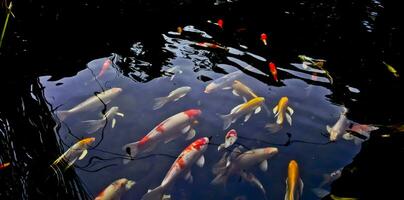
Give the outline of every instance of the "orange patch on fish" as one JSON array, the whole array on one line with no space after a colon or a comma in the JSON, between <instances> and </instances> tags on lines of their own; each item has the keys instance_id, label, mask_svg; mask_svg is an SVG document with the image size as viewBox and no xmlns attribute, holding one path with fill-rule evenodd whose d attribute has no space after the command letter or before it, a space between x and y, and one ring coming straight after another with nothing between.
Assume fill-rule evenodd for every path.
<instances>
[{"instance_id":1,"label":"orange patch on fish","mask_svg":"<svg viewBox=\"0 0 404 200\"><path fill-rule=\"evenodd\" d=\"M149 139L149 138L150 137L146 136L142 138L139 142L140 145L144 145Z\"/></svg>"}]
</instances>

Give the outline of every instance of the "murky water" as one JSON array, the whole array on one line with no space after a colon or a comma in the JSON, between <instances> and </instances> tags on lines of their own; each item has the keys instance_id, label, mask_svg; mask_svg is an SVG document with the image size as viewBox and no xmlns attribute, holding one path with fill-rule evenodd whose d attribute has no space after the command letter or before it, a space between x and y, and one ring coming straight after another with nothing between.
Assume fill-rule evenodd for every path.
<instances>
[{"instance_id":1,"label":"murky water","mask_svg":"<svg viewBox=\"0 0 404 200\"><path fill-rule=\"evenodd\" d=\"M285 65L278 68L280 83L276 84L269 72L247 67L257 65L267 65L267 61L263 56L239 47L231 47L230 51L205 48L195 45L196 41L186 37L189 32L200 33L204 30L189 26L181 37L168 33L163 35L166 42L162 50L170 52L174 55L166 61L166 65L162 67L164 75L145 83L137 82L121 74L115 62L99 79L93 79L101 70L106 58L95 59L87 64L87 68L73 76L54 81L49 81L49 76L40 77L40 81L44 88L44 94L51 107L59 110L68 110L95 94L113 87L122 88L122 92L108 104L93 111L73 114L63 121L58 133L59 138L65 145L65 151L80 138L95 136L96 140L85 159L77 162L75 170L86 186L91 194L96 195L114 180L124 177L136 181L136 185L124 195L122 199L140 199L147 191L159 185L175 159L184 148L197 138L212 136L211 143L216 144L223 143L226 132L222 129L223 121L218 114L228 114L232 108L243 102L242 98L232 94L231 90L221 90L207 94L203 92L209 81L238 70L246 71L238 80L251 88L257 95L265 98L265 105L271 110L276 106L281 97L287 96L294 111L292 116L293 126L285 124L279 132L273 133L265 128L266 123L275 123L274 114L265 111L255 114L245 123L242 118L230 126L239 133L239 143L250 149L265 147L279 147L279 153L269 160L269 171L263 172L257 166L249 170L261 181L267 193L265 197L271 199L280 199L284 197L288 162L293 159L299 163L301 176L304 183L303 199L317 199L311 189L317 187L322 181L322 174L329 173L350 163L360 148L351 141L339 140L334 143L329 143L326 125L333 125L338 119L343 107L330 102L328 96L333 93L328 87L331 83L320 71L313 68L304 68L301 64ZM240 179L238 175L233 175L225 187L210 184L213 178L212 167L221 157L224 152L218 152L216 145L209 145L208 150L204 153L206 162L203 168L192 166L194 181L191 185L180 178L168 192L175 199L236 199L242 197L246 199L264 199L259 189ZM145 153L140 156L152 156L133 161L125 165L119 157L124 156L123 145L139 140L162 121L175 114L193 108L202 110L202 114L198 119L199 123L195 126L196 134L195 138L187 142L182 136L167 144L161 143L150 153ZM85 132L84 120L99 119L103 109L108 110L116 105L125 117L116 116L116 126L112 129L110 120L102 129L90 134ZM187 85L193 89L184 97L174 102L170 102L157 111L152 109L155 98L165 96L173 90ZM316 80L312 80L315 72L320 72ZM196 39L206 39L206 34ZM201 81L201 75L205 77L205 81ZM123 155L118 156L111 153Z\"/></svg>"}]
</instances>

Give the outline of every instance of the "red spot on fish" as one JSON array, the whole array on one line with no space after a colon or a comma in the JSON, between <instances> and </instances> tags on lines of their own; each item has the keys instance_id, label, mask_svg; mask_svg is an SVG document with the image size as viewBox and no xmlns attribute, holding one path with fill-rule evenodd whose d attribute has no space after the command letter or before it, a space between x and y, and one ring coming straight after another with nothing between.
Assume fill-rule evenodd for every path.
<instances>
[{"instance_id":1,"label":"red spot on fish","mask_svg":"<svg viewBox=\"0 0 404 200\"><path fill-rule=\"evenodd\" d=\"M201 110L197 109L189 109L191 110L184 111L184 115L185 114L190 118L192 119L200 115L201 114Z\"/></svg>"},{"instance_id":2,"label":"red spot on fish","mask_svg":"<svg viewBox=\"0 0 404 200\"><path fill-rule=\"evenodd\" d=\"M139 145L144 145L149 139L149 138L146 134L146 136L142 138L139 142Z\"/></svg>"},{"instance_id":3,"label":"red spot on fish","mask_svg":"<svg viewBox=\"0 0 404 200\"><path fill-rule=\"evenodd\" d=\"M204 139L206 138L201 138L197 140L190 145L191 146L193 146L191 147L197 150L199 150L208 142Z\"/></svg>"},{"instance_id":4,"label":"red spot on fish","mask_svg":"<svg viewBox=\"0 0 404 200\"><path fill-rule=\"evenodd\" d=\"M262 33L260 37L262 42L263 42L266 47L267 44L267 34L263 33Z\"/></svg>"},{"instance_id":5,"label":"red spot on fish","mask_svg":"<svg viewBox=\"0 0 404 200\"><path fill-rule=\"evenodd\" d=\"M180 169L184 169L186 166L185 160L184 160L182 156L178 158L177 163L180 168Z\"/></svg>"},{"instance_id":6,"label":"red spot on fish","mask_svg":"<svg viewBox=\"0 0 404 200\"><path fill-rule=\"evenodd\" d=\"M222 19L220 19L217 21L217 25L221 28L223 29L223 23L224 23Z\"/></svg>"},{"instance_id":7,"label":"red spot on fish","mask_svg":"<svg viewBox=\"0 0 404 200\"><path fill-rule=\"evenodd\" d=\"M277 69L274 63L270 62L269 65L269 67L270 71L274 78L274 80L278 82L277 71Z\"/></svg>"},{"instance_id":8,"label":"red spot on fish","mask_svg":"<svg viewBox=\"0 0 404 200\"><path fill-rule=\"evenodd\" d=\"M95 200L99 200L103 199L103 198L105 194L105 190L107 189L103 189L97 196L95 199Z\"/></svg>"},{"instance_id":9,"label":"red spot on fish","mask_svg":"<svg viewBox=\"0 0 404 200\"><path fill-rule=\"evenodd\" d=\"M163 122L161 123L156 127L156 131L160 132L161 133L165 132L164 124L166 123Z\"/></svg>"}]
</instances>

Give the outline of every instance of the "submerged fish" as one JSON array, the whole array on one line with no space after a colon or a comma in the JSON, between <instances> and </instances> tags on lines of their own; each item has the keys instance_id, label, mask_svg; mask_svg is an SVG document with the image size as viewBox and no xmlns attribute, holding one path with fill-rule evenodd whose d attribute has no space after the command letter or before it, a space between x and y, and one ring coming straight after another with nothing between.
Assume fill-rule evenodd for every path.
<instances>
[{"instance_id":1,"label":"submerged fish","mask_svg":"<svg viewBox=\"0 0 404 200\"><path fill-rule=\"evenodd\" d=\"M267 34L263 33L260 35L260 38L264 45L267 46Z\"/></svg>"},{"instance_id":2,"label":"submerged fish","mask_svg":"<svg viewBox=\"0 0 404 200\"><path fill-rule=\"evenodd\" d=\"M54 161L52 165L57 165L61 162L64 162L62 163L67 164L66 169L73 165L77 160L82 160L88 153L88 148L95 140L95 138L93 137L88 137L90 138L85 138L79 141L72 146L64 153L58 158Z\"/></svg>"},{"instance_id":3,"label":"submerged fish","mask_svg":"<svg viewBox=\"0 0 404 200\"><path fill-rule=\"evenodd\" d=\"M155 103L153 107L153 110L156 110L162 108L166 103L174 101L178 101L180 98L184 97L187 93L191 91L191 87L185 86L186 87L181 87L174 90L170 92L168 96L156 98L155 101Z\"/></svg>"},{"instance_id":4,"label":"submerged fish","mask_svg":"<svg viewBox=\"0 0 404 200\"><path fill-rule=\"evenodd\" d=\"M306 64L316 66L320 68L323 68L324 64L327 61L323 59L317 59L313 58L303 55L298 55L298 58L303 62Z\"/></svg>"},{"instance_id":5,"label":"submerged fish","mask_svg":"<svg viewBox=\"0 0 404 200\"><path fill-rule=\"evenodd\" d=\"M112 120L111 123L111 127L114 128L116 123L116 121L115 116L117 115L123 117L124 117L124 114L119 112L119 107L113 106L115 107L112 107L103 115L101 119L97 120L87 120L82 122L84 125L85 132L86 132L89 134L96 132L99 129L103 127L106 123L108 121Z\"/></svg>"},{"instance_id":6,"label":"submerged fish","mask_svg":"<svg viewBox=\"0 0 404 200\"><path fill-rule=\"evenodd\" d=\"M1 163L0 166L0 170L1 170L10 166L10 162L5 162L7 163Z\"/></svg>"},{"instance_id":7,"label":"submerged fish","mask_svg":"<svg viewBox=\"0 0 404 200\"><path fill-rule=\"evenodd\" d=\"M338 120L335 124L331 127L327 125L326 127L327 131L330 135L329 139L331 140L329 141L336 141L340 136L344 135L344 137L349 137L349 133L346 132L346 131L349 127L350 123L346 116L346 114L348 111L344 106L342 111Z\"/></svg>"},{"instance_id":8,"label":"submerged fish","mask_svg":"<svg viewBox=\"0 0 404 200\"><path fill-rule=\"evenodd\" d=\"M233 72L223 76L219 78L214 80L206 86L204 93L209 93L222 89L231 89L231 85L232 85L234 80L238 79L243 73L243 72L238 70L238 71Z\"/></svg>"},{"instance_id":9,"label":"submerged fish","mask_svg":"<svg viewBox=\"0 0 404 200\"><path fill-rule=\"evenodd\" d=\"M234 107L228 115L221 115L224 121L223 129L225 130L225 129L229 128L232 123L236 122L237 119L243 116L245 116L244 121L245 123L250 118L253 113L257 114L261 111L261 107L264 103L265 99L262 97L257 97L249 101Z\"/></svg>"},{"instance_id":10,"label":"submerged fish","mask_svg":"<svg viewBox=\"0 0 404 200\"><path fill-rule=\"evenodd\" d=\"M383 63L392 74L397 78L399 78L399 75L396 69L392 66L383 61Z\"/></svg>"},{"instance_id":11,"label":"submerged fish","mask_svg":"<svg viewBox=\"0 0 404 200\"><path fill-rule=\"evenodd\" d=\"M209 138L205 137L199 139L195 141L183 150L176 160L175 160L170 169L167 173L161 184L156 188L147 192L142 198L142 200L159 200L163 198L164 193L169 187L173 185L173 184L179 177L184 176L184 178L190 182L193 182L193 178L191 174L191 167L195 162L199 167L203 167L205 160L203 154L206 150L209 142Z\"/></svg>"},{"instance_id":12,"label":"submerged fish","mask_svg":"<svg viewBox=\"0 0 404 200\"><path fill-rule=\"evenodd\" d=\"M162 122L154 128L145 136L139 141L132 143L127 144L123 146L123 151L125 151L129 156L134 157L142 152L149 152L153 150L158 143L163 142L167 143L175 139L181 135L187 134L186 140L190 140L195 136L196 132L192 127L197 123L197 117L201 114L201 110L195 109L191 109L186 111L182 112L170 117ZM128 160L124 160L124 164L130 161Z\"/></svg>"},{"instance_id":13,"label":"submerged fish","mask_svg":"<svg viewBox=\"0 0 404 200\"><path fill-rule=\"evenodd\" d=\"M97 79L101 77L109 68L111 66L112 62L108 57L104 62L100 71L98 74L95 78Z\"/></svg>"},{"instance_id":14,"label":"submerged fish","mask_svg":"<svg viewBox=\"0 0 404 200\"><path fill-rule=\"evenodd\" d=\"M293 160L289 162L288 169L288 177L286 180L286 187L285 200L291 200L300 199L302 195L303 191L303 182L301 178L300 178L298 165L296 161L294 160Z\"/></svg>"},{"instance_id":15,"label":"submerged fish","mask_svg":"<svg viewBox=\"0 0 404 200\"><path fill-rule=\"evenodd\" d=\"M272 75L275 81L278 82L277 69L274 63L270 62L269 64L269 68Z\"/></svg>"},{"instance_id":16,"label":"submerged fish","mask_svg":"<svg viewBox=\"0 0 404 200\"><path fill-rule=\"evenodd\" d=\"M254 98L258 97L249 87L245 85L241 82L237 80L235 80L232 85L233 90L232 93L236 96L241 96L245 102L246 102Z\"/></svg>"},{"instance_id":17,"label":"submerged fish","mask_svg":"<svg viewBox=\"0 0 404 200\"><path fill-rule=\"evenodd\" d=\"M229 50L225 47L221 46L222 45L206 42L197 42L199 43L195 43L195 45L206 48L218 49Z\"/></svg>"},{"instance_id":18,"label":"submerged fish","mask_svg":"<svg viewBox=\"0 0 404 200\"><path fill-rule=\"evenodd\" d=\"M289 105L289 102L288 97L282 97L279 101L277 105L273 108L273 112L277 118L276 122L278 125L282 125L284 121L285 116L287 121L291 126L292 124L292 120L291 115L293 115L294 111Z\"/></svg>"},{"instance_id":19,"label":"submerged fish","mask_svg":"<svg viewBox=\"0 0 404 200\"><path fill-rule=\"evenodd\" d=\"M87 99L83 102L77 105L69 110L65 111L58 111L57 114L60 120L62 121L72 114L78 113L84 111L92 110L102 106L104 106L109 103L112 99L122 92L122 88L112 88L110 89L105 91L91 97Z\"/></svg>"},{"instance_id":20,"label":"submerged fish","mask_svg":"<svg viewBox=\"0 0 404 200\"><path fill-rule=\"evenodd\" d=\"M227 133L225 137L225 142L219 145L218 147L218 151L219 151L224 148L228 148L229 147L235 143L237 139L237 134L236 130L232 129L228 132Z\"/></svg>"},{"instance_id":21,"label":"submerged fish","mask_svg":"<svg viewBox=\"0 0 404 200\"><path fill-rule=\"evenodd\" d=\"M125 178L122 178L115 181L107 187L101 192L98 195L95 199L96 200L120 200L120 199L124 192L125 192L132 188L135 183L134 181L129 180Z\"/></svg>"}]
</instances>

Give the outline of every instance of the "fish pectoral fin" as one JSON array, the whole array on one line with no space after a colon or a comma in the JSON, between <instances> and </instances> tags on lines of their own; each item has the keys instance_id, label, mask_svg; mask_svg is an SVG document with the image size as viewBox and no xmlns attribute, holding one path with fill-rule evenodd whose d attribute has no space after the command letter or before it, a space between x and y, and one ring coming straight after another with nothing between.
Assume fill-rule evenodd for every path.
<instances>
[{"instance_id":1,"label":"fish pectoral fin","mask_svg":"<svg viewBox=\"0 0 404 200\"><path fill-rule=\"evenodd\" d=\"M298 185L299 189L299 197L301 197L303 193L304 184L301 178L299 178L299 187Z\"/></svg>"},{"instance_id":2,"label":"fish pectoral fin","mask_svg":"<svg viewBox=\"0 0 404 200\"><path fill-rule=\"evenodd\" d=\"M198 164L196 165L202 168L203 167L205 163L205 159L203 155L201 155L201 157L197 160L196 164Z\"/></svg>"},{"instance_id":3,"label":"fish pectoral fin","mask_svg":"<svg viewBox=\"0 0 404 200\"><path fill-rule=\"evenodd\" d=\"M262 171L266 172L268 168L268 164L267 160L265 160L261 162L259 166Z\"/></svg>"},{"instance_id":4,"label":"fish pectoral fin","mask_svg":"<svg viewBox=\"0 0 404 200\"><path fill-rule=\"evenodd\" d=\"M114 128L116 124L116 119L114 118L113 117L111 127Z\"/></svg>"},{"instance_id":5,"label":"fish pectoral fin","mask_svg":"<svg viewBox=\"0 0 404 200\"><path fill-rule=\"evenodd\" d=\"M186 178L184 179L191 183L193 182L193 177L190 170L186 173L186 174L184 178Z\"/></svg>"},{"instance_id":6,"label":"fish pectoral fin","mask_svg":"<svg viewBox=\"0 0 404 200\"><path fill-rule=\"evenodd\" d=\"M251 116L253 114L251 113L250 113L246 115L244 121L245 122L247 122Z\"/></svg>"},{"instance_id":7,"label":"fish pectoral fin","mask_svg":"<svg viewBox=\"0 0 404 200\"><path fill-rule=\"evenodd\" d=\"M348 140L353 140L354 138L355 137L351 134L347 132L345 132L342 136L343 139Z\"/></svg>"},{"instance_id":8,"label":"fish pectoral fin","mask_svg":"<svg viewBox=\"0 0 404 200\"><path fill-rule=\"evenodd\" d=\"M278 113L278 106L275 106L273 109L273 113L276 114Z\"/></svg>"},{"instance_id":9,"label":"fish pectoral fin","mask_svg":"<svg viewBox=\"0 0 404 200\"><path fill-rule=\"evenodd\" d=\"M330 133L331 133L332 129L328 124L326 127L327 132Z\"/></svg>"},{"instance_id":10,"label":"fish pectoral fin","mask_svg":"<svg viewBox=\"0 0 404 200\"><path fill-rule=\"evenodd\" d=\"M236 96L240 96L234 88L232 91L232 94Z\"/></svg>"},{"instance_id":11,"label":"fish pectoral fin","mask_svg":"<svg viewBox=\"0 0 404 200\"><path fill-rule=\"evenodd\" d=\"M257 113L261 112L261 110L262 110L260 106L256 108L254 112L255 114L259 114Z\"/></svg>"},{"instance_id":12,"label":"fish pectoral fin","mask_svg":"<svg viewBox=\"0 0 404 200\"><path fill-rule=\"evenodd\" d=\"M224 90L228 90L233 88L231 87L226 87L222 88Z\"/></svg>"},{"instance_id":13,"label":"fish pectoral fin","mask_svg":"<svg viewBox=\"0 0 404 200\"><path fill-rule=\"evenodd\" d=\"M184 134L189 132L191 128L191 126L189 125L187 126L180 131Z\"/></svg>"},{"instance_id":14,"label":"fish pectoral fin","mask_svg":"<svg viewBox=\"0 0 404 200\"><path fill-rule=\"evenodd\" d=\"M288 106L287 109L291 116L292 114L293 116L294 111L291 107Z\"/></svg>"},{"instance_id":15,"label":"fish pectoral fin","mask_svg":"<svg viewBox=\"0 0 404 200\"><path fill-rule=\"evenodd\" d=\"M195 129L191 129L187 134L187 138L186 136L185 140L189 140L195 137L196 133Z\"/></svg>"},{"instance_id":16,"label":"fish pectoral fin","mask_svg":"<svg viewBox=\"0 0 404 200\"><path fill-rule=\"evenodd\" d=\"M80 154L79 160L81 160L88 154L88 150L86 149L84 150L83 151L81 155Z\"/></svg>"},{"instance_id":17,"label":"fish pectoral fin","mask_svg":"<svg viewBox=\"0 0 404 200\"><path fill-rule=\"evenodd\" d=\"M119 117L124 117L124 113L117 112L116 115L121 116Z\"/></svg>"},{"instance_id":18,"label":"fish pectoral fin","mask_svg":"<svg viewBox=\"0 0 404 200\"><path fill-rule=\"evenodd\" d=\"M292 119L290 115L288 114L290 113L285 113L286 118L288 123L292 126Z\"/></svg>"}]
</instances>

